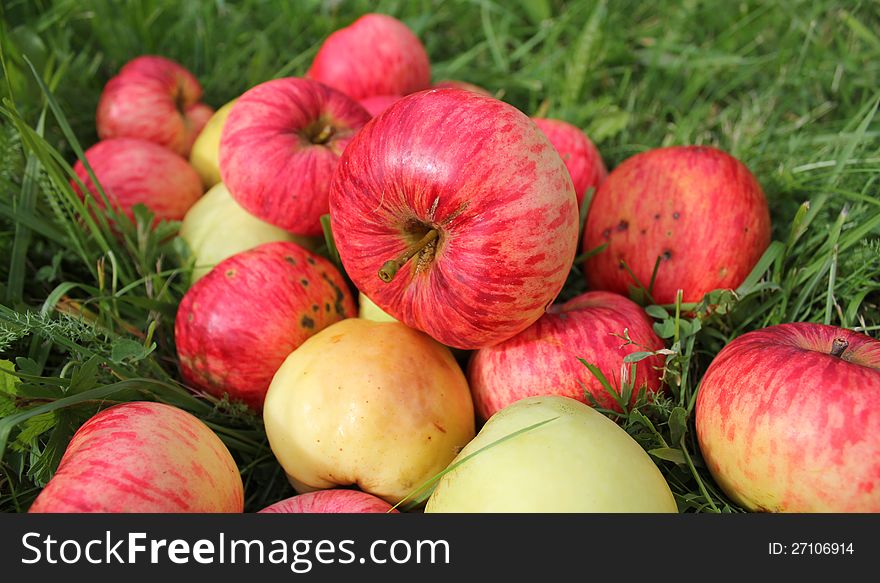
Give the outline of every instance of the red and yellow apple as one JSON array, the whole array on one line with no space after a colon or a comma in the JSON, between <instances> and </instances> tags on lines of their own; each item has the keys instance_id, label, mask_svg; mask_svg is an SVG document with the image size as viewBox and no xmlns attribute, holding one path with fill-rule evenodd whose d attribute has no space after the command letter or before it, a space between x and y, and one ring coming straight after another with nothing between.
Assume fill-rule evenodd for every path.
<instances>
[{"instance_id":1,"label":"red and yellow apple","mask_svg":"<svg viewBox=\"0 0 880 583\"><path fill-rule=\"evenodd\" d=\"M353 485L394 505L443 469L475 434L473 406L465 377L449 350L425 334L396 322L376 322L352 317L332 325L308 339L285 360L273 378L267 394L263 414L269 445L297 492L302 492Z\"/></svg>"},{"instance_id":2,"label":"red and yellow apple","mask_svg":"<svg viewBox=\"0 0 880 583\"><path fill-rule=\"evenodd\" d=\"M222 181L213 187L188 210L181 224L179 235L187 244L195 260L192 276L192 284L199 280L221 261L236 254L269 242L286 241L294 242L311 251L315 251L319 243L317 239L298 236L263 221L247 212L232 198Z\"/></svg>"},{"instance_id":3,"label":"red and yellow apple","mask_svg":"<svg viewBox=\"0 0 880 583\"><path fill-rule=\"evenodd\" d=\"M589 188L597 188L603 182L607 175L607 170L599 152L595 145L583 131L577 127L561 120L546 118L533 118L533 120L549 139L562 158L572 178L579 206Z\"/></svg>"},{"instance_id":4,"label":"red and yellow apple","mask_svg":"<svg viewBox=\"0 0 880 583\"><path fill-rule=\"evenodd\" d=\"M166 148L145 140L130 138L117 138L100 141L85 152L85 156L97 179L112 205L133 219L133 206L143 204L153 212L156 220L180 220L203 194L201 179L185 159ZM75 173L99 208L104 208L104 202L82 162L78 160L74 166ZM80 197L85 195L76 180L70 182Z\"/></svg>"},{"instance_id":5,"label":"red and yellow apple","mask_svg":"<svg viewBox=\"0 0 880 583\"><path fill-rule=\"evenodd\" d=\"M669 486L655 464L639 444L614 422L594 409L574 399L553 395L522 399L502 409L490 418L477 435L461 452L438 482L425 507L426 513L535 513L540 512L677 513L677 506Z\"/></svg>"},{"instance_id":6,"label":"red and yellow apple","mask_svg":"<svg viewBox=\"0 0 880 583\"><path fill-rule=\"evenodd\" d=\"M219 145L223 127L235 101L233 100L220 107L207 122L193 143L189 157L189 161L201 178L206 189L211 188L222 180L219 167Z\"/></svg>"},{"instance_id":7,"label":"red and yellow apple","mask_svg":"<svg viewBox=\"0 0 880 583\"><path fill-rule=\"evenodd\" d=\"M707 292L717 289L734 289L744 281L770 243L771 225L767 202L759 183L744 164L721 150L703 146L676 146L651 150L629 158L611 172L595 194L589 209L584 230L583 247L584 252L606 245L605 249L586 260L584 270L590 288L627 294L631 286L649 288L655 266L659 264L651 295L656 304L673 304L679 289L683 292L683 302L699 302Z\"/></svg>"},{"instance_id":8,"label":"red and yellow apple","mask_svg":"<svg viewBox=\"0 0 880 583\"><path fill-rule=\"evenodd\" d=\"M102 92L96 114L97 132L101 139L128 137L148 140L168 148L183 156L188 156L194 141L213 113L213 109L200 101L202 89L197 79L184 67L175 61L159 56L148 55L135 58L129 62L107 83Z\"/></svg>"},{"instance_id":9,"label":"red and yellow apple","mask_svg":"<svg viewBox=\"0 0 880 583\"><path fill-rule=\"evenodd\" d=\"M135 401L113 406L98 413L79 428L69 443L56 472L29 509L33 513L174 513L189 512L212 513L239 513L243 511L243 484L234 459L222 441L198 418L178 408L159 403Z\"/></svg>"},{"instance_id":10,"label":"red and yellow apple","mask_svg":"<svg viewBox=\"0 0 880 583\"><path fill-rule=\"evenodd\" d=\"M356 314L354 301L342 276L331 262L291 242L273 242L236 254L222 261L187 291L179 306L175 322L175 341L183 378L190 386L220 397L227 394L231 400L240 400L259 412L273 376L288 354L310 337L333 323Z\"/></svg>"},{"instance_id":11,"label":"red and yellow apple","mask_svg":"<svg viewBox=\"0 0 880 583\"><path fill-rule=\"evenodd\" d=\"M777 325L743 334L724 347L711 363L700 384L696 405L696 430L702 454L717 483L736 502L751 511L792 512L880 512L880 341L854 331L826 325L800 322Z\"/></svg>"},{"instance_id":12,"label":"red and yellow apple","mask_svg":"<svg viewBox=\"0 0 880 583\"><path fill-rule=\"evenodd\" d=\"M640 306L620 295L606 292L587 292L559 306L555 305L543 316L523 332L501 343L475 351L468 366L468 379L477 413L483 421L508 405L525 397L545 395L567 396L589 404L587 392L604 408L620 410L613 398L579 359L597 366L618 393L631 365L623 363L626 356L635 352L664 349L663 341L654 333L651 320ZM636 398L642 387L650 394L662 389L662 371L665 357L657 355L642 359L637 365L632 400Z\"/></svg>"},{"instance_id":13,"label":"red and yellow apple","mask_svg":"<svg viewBox=\"0 0 880 583\"><path fill-rule=\"evenodd\" d=\"M300 494L277 502L259 511L259 513L330 513L334 514L345 513L398 513L391 504L377 497L358 490L348 489L329 489Z\"/></svg>"},{"instance_id":14,"label":"red and yellow apple","mask_svg":"<svg viewBox=\"0 0 880 583\"><path fill-rule=\"evenodd\" d=\"M342 93L314 81L297 78L282 78L263 83L247 91L236 101L225 122L220 143L220 169L223 180L235 200L250 213L269 223L299 235L312 236L323 234L320 217L328 212L328 188L340 155L356 132L371 118L370 114L354 101Z\"/></svg>"},{"instance_id":15,"label":"red and yellow apple","mask_svg":"<svg viewBox=\"0 0 880 583\"><path fill-rule=\"evenodd\" d=\"M344 151L331 185L330 208L332 227L340 257L354 284L389 315L451 347L470 349L493 345L515 335L536 321L561 290L573 261L577 246L578 210L572 182L562 160L536 125L520 111L496 99L457 89L436 89L404 97L362 129Z\"/></svg>"},{"instance_id":16,"label":"red and yellow apple","mask_svg":"<svg viewBox=\"0 0 880 583\"><path fill-rule=\"evenodd\" d=\"M330 34L320 47L307 73L307 77L334 88L357 100L379 95L404 95L429 88L431 75L429 58L420 40L403 22L384 14L371 13L362 16L351 24Z\"/></svg>"}]
</instances>

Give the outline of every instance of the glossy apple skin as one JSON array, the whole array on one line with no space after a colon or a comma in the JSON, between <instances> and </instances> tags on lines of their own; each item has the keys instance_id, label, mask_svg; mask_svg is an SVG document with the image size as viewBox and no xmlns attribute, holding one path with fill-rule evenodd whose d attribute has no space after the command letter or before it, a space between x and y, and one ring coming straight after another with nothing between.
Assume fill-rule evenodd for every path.
<instances>
[{"instance_id":1,"label":"glossy apple skin","mask_svg":"<svg viewBox=\"0 0 880 583\"><path fill-rule=\"evenodd\" d=\"M487 96L492 96L492 93L486 89L477 85L464 81L449 79L445 79L436 82L432 84L432 88L438 89L445 88L450 88L467 90Z\"/></svg>"},{"instance_id":2,"label":"glossy apple skin","mask_svg":"<svg viewBox=\"0 0 880 583\"><path fill-rule=\"evenodd\" d=\"M651 320L640 306L620 295L606 292L587 292L559 306L555 306L527 329L507 341L474 352L468 366L468 379L478 416L485 420L502 408L524 397L547 395L563 395L591 405L584 393L589 392L603 408L621 410L617 404L600 383L578 359L583 359L598 366L614 388L620 392L625 355L641 351L654 351L664 348L662 340L654 333ZM661 377L665 358L657 354L637 363L633 401L642 386L650 395L662 389ZM626 344L624 331L635 344Z\"/></svg>"},{"instance_id":3,"label":"glossy apple skin","mask_svg":"<svg viewBox=\"0 0 880 583\"><path fill-rule=\"evenodd\" d=\"M223 127L235 100L233 100L219 108L210 118L193 143L189 157L190 163L200 176L206 189L210 188L222 181L219 166L219 145Z\"/></svg>"},{"instance_id":4,"label":"glossy apple skin","mask_svg":"<svg viewBox=\"0 0 880 583\"><path fill-rule=\"evenodd\" d=\"M236 464L223 442L198 418L178 408L155 402L129 402L110 407L96 414L78 429L69 443L55 474L28 510L32 513L184 513L188 512L239 513L243 511L243 484Z\"/></svg>"},{"instance_id":5,"label":"glossy apple skin","mask_svg":"<svg viewBox=\"0 0 880 583\"><path fill-rule=\"evenodd\" d=\"M399 513L389 503L375 496L358 490L344 489L330 489L301 494L285 499L262 509L257 513L356 513Z\"/></svg>"},{"instance_id":6,"label":"glossy apple skin","mask_svg":"<svg viewBox=\"0 0 880 583\"><path fill-rule=\"evenodd\" d=\"M291 241L311 251L315 251L319 244L316 239L298 236L263 221L247 212L232 197L222 182L215 185L187 211L180 226L179 235L187 243L195 260L192 276L192 284L202 278L222 260L265 243L277 241Z\"/></svg>"},{"instance_id":7,"label":"glossy apple skin","mask_svg":"<svg viewBox=\"0 0 880 583\"><path fill-rule=\"evenodd\" d=\"M314 236L323 233L319 218L328 212L328 190L339 156L354 135L372 116L348 96L316 82L298 78L283 78L262 83L244 93L236 102L229 114L222 132L220 144L220 165L221 175L231 194L241 206L262 220L299 235ZM332 134L324 143L315 143L314 136L326 127Z\"/></svg>"},{"instance_id":8,"label":"glossy apple skin","mask_svg":"<svg viewBox=\"0 0 880 583\"><path fill-rule=\"evenodd\" d=\"M266 391L273 376L286 357L308 338L333 323L356 314L356 306L342 276L329 261L290 242L273 242L235 255L221 262L187 291L180 304L175 321L175 340L183 378L191 386L220 397L226 392L231 399L243 401L256 411L261 410Z\"/></svg>"},{"instance_id":9,"label":"glossy apple skin","mask_svg":"<svg viewBox=\"0 0 880 583\"><path fill-rule=\"evenodd\" d=\"M660 262L652 295L657 304L675 303L677 289L683 289L683 302L697 302L714 289L733 289L741 284L769 245L771 234L771 223L766 199L758 182L745 165L725 152L706 146L675 146L651 150L629 158L611 172L594 196L587 216L583 239L583 250L588 251L607 243L607 248L586 261L584 269L589 287L628 295L629 287L636 284L621 263L622 259L645 287L649 285L658 256Z\"/></svg>"},{"instance_id":10,"label":"glossy apple skin","mask_svg":"<svg viewBox=\"0 0 880 583\"><path fill-rule=\"evenodd\" d=\"M332 325L310 338L290 354L274 377L266 397L263 418L270 447L298 493L355 484L362 490L395 504L447 466L459 450L474 437L475 426L472 400L463 373L449 350L425 334L397 322L376 322L352 317Z\"/></svg>"},{"instance_id":11,"label":"glossy apple skin","mask_svg":"<svg viewBox=\"0 0 880 583\"><path fill-rule=\"evenodd\" d=\"M318 51L306 75L309 78L334 88L357 100L378 95L405 95L429 88L431 75L429 58L422 43L404 23L388 15L372 13L360 17L350 25L330 34Z\"/></svg>"},{"instance_id":12,"label":"glossy apple skin","mask_svg":"<svg viewBox=\"0 0 880 583\"><path fill-rule=\"evenodd\" d=\"M715 480L733 500L750 510L780 512L880 512L880 341L846 329L811 323L787 323L755 331L739 336L722 349L710 365L701 382L696 403L696 430L703 456ZM832 355L836 338L848 344L840 358Z\"/></svg>"},{"instance_id":13,"label":"glossy apple skin","mask_svg":"<svg viewBox=\"0 0 880 583\"><path fill-rule=\"evenodd\" d=\"M588 513L676 513L677 506L668 484L652 460L639 444L614 422L594 409L574 399L556 395L525 398L510 405L491 417L476 436L459 454L450 466L494 443L491 448L485 449L446 473L438 482L425 508L425 513ZM523 430L520 434L508 438L511 434Z\"/></svg>"},{"instance_id":14,"label":"glossy apple skin","mask_svg":"<svg viewBox=\"0 0 880 583\"><path fill-rule=\"evenodd\" d=\"M549 118L533 118L533 120L549 139L562 158L572 178L579 205L580 206L586 192L589 188L597 188L607 176L607 169L597 148L583 131L573 125L563 121Z\"/></svg>"},{"instance_id":15,"label":"glossy apple skin","mask_svg":"<svg viewBox=\"0 0 880 583\"><path fill-rule=\"evenodd\" d=\"M332 226L341 259L352 281L386 313L452 347L472 349L495 344L513 336L537 320L560 291L571 266L577 246L578 210L571 179L562 161L545 136L529 118L508 104L469 91L441 88L406 96L362 129L343 154L332 184L330 200ZM440 233L437 240L403 266L389 284L377 275L384 262L396 258L432 228Z\"/></svg>"},{"instance_id":16,"label":"glossy apple skin","mask_svg":"<svg viewBox=\"0 0 880 583\"><path fill-rule=\"evenodd\" d=\"M370 115L374 117L385 111L389 107L401 99L402 95L378 95L365 98L359 100L359 104L370 113Z\"/></svg>"},{"instance_id":17,"label":"glossy apple skin","mask_svg":"<svg viewBox=\"0 0 880 583\"><path fill-rule=\"evenodd\" d=\"M128 137L145 139L166 147L183 156L188 156L194 141L213 113L213 109L200 101L202 89L197 79L183 66L169 59L159 56L148 55L135 58L120 69L119 73L108 82L102 92L96 114L97 131L101 139Z\"/></svg>"},{"instance_id":18,"label":"glossy apple skin","mask_svg":"<svg viewBox=\"0 0 880 583\"><path fill-rule=\"evenodd\" d=\"M203 193L201 179L185 159L166 148L145 140L129 138L117 138L100 141L85 152L85 156L111 203L133 219L133 206L143 204L154 213L156 220L181 220L190 207L200 199ZM100 208L104 207L103 200L81 161L76 161L74 171ZM75 181L71 181L73 188L81 197L85 194Z\"/></svg>"}]
</instances>

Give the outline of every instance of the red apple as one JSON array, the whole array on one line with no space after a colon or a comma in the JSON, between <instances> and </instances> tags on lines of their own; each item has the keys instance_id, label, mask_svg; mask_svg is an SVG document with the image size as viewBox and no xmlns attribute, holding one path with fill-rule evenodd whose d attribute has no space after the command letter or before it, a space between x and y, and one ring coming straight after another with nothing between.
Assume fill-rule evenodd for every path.
<instances>
[{"instance_id":1,"label":"red apple","mask_svg":"<svg viewBox=\"0 0 880 583\"><path fill-rule=\"evenodd\" d=\"M880 341L850 330L813 323L787 323L747 333L730 342L713 360L702 380L696 402L696 430L703 456L715 480L734 501L750 510L782 512L880 512Z\"/></svg>"},{"instance_id":2,"label":"red apple","mask_svg":"<svg viewBox=\"0 0 880 583\"><path fill-rule=\"evenodd\" d=\"M450 88L467 90L491 97L493 94L486 89L477 85L464 81L449 79L438 81L432 84L432 88L440 89L441 88Z\"/></svg>"},{"instance_id":3,"label":"red apple","mask_svg":"<svg viewBox=\"0 0 880 583\"><path fill-rule=\"evenodd\" d=\"M286 357L305 340L334 322L357 315L357 308L342 276L330 262L291 242L271 242L232 256L222 261L187 291L180 304L175 321L175 340L183 378L192 386L218 396L228 394L230 399L243 401L255 410L261 410L265 395L273 376Z\"/></svg>"},{"instance_id":4,"label":"red apple","mask_svg":"<svg viewBox=\"0 0 880 583\"><path fill-rule=\"evenodd\" d=\"M683 290L683 302L699 302L707 292L720 288L731 289L741 285L770 243L771 227L768 206L760 185L744 164L726 153L714 148L699 146L677 146L651 150L629 158L613 171L601 185L591 203L584 230L583 249L589 251L607 243L606 248L586 261L585 272L589 287L626 294L631 285L637 287L630 270L644 288L649 287L655 266L660 261L652 291L653 301L662 304L674 304L677 290Z\"/></svg>"},{"instance_id":5,"label":"red apple","mask_svg":"<svg viewBox=\"0 0 880 583\"><path fill-rule=\"evenodd\" d=\"M375 496L358 490L344 489L328 489L300 494L275 503L259 511L259 513L378 513L398 513L389 503Z\"/></svg>"},{"instance_id":6,"label":"red apple","mask_svg":"<svg viewBox=\"0 0 880 583\"><path fill-rule=\"evenodd\" d=\"M572 178L579 206L588 188L597 188L603 182L607 175L606 168L598 150L586 134L575 126L560 120L545 118L533 118L534 122L547 136L562 158Z\"/></svg>"},{"instance_id":7,"label":"red apple","mask_svg":"<svg viewBox=\"0 0 880 583\"><path fill-rule=\"evenodd\" d=\"M402 98L402 95L379 95L369 97L359 100L359 104L370 113L370 115L374 117L385 111L388 107Z\"/></svg>"},{"instance_id":8,"label":"red apple","mask_svg":"<svg viewBox=\"0 0 880 583\"><path fill-rule=\"evenodd\" d=\"M310 236L322 234L320 217L328 212L328 187L340 154L354 135L372 116L348 96L316 82L298 78L282 78L260 84L243 94L232 108L223 128L220 144L220 169L223 180L235 200L254 216L296 234Z\"/></svg>"},{"instance_id":9,"label":"red apple","mask_svg":"<svg viewBox=\"0 0 880 583\"><path fill-rule=\"evenodd\" d=\"M465 90L441 89L422 92L403 98L362 129L343 154L332 183L330 199L332 226L341 260L357 288L393 317L428 334L448 346L469 349L492 345L512 337L537 320L562 288L577 248L578 210L571 180L563 163L545 136L527 116L509 104Z\"/></svg>"},{"instance_id":10,"label":"red apple","mask_svg":"<svg viewBox=\"0 0 880 583\"><path fill-rule=\"evenodd\" d=\"M143 204L153 212L157 220L181 220L192 205L203 195L201 179L184 158L166 148L145 140L129 138L117 138L100 141L85 152L85 156L109 200L129 217L133 219L133 206ZM74 166L74 172L100 207L104 208L104 201L80 160ZM71 181L72 186L77 193L85 196L77 181Z\"/></svg>"},{"instance_id":11,"label":"red apple","mask_svg":"<svg viewBox=\"0 0 880 583\"><path fill-rule=\"evenodd\" d=\"M620 410L619 406L598 381L578 359L582 358L599 368L617 391L621 391L622 368L629 370L630 365L623 362L625 355L641 351L654 351L664 348L662 340L654 333L651 320L640 306L623 296L606 292L587 292L559 306L552 306L548 312L528 328L507 341L474 352L468 367L468 379L477 413L483 421L511 403L530 396L556 395L570 397L589 404L584 392L589 392L602 407ZM661 378L664 358L658 355L646 358L637 364L633 401L642 386L651 394L662 389ZM633 343L627 343L625 333Z\"/></svg>"},{"instance_id":12,"label":"red apple","mask_svg":"<svg viewBox=\"0 0 880 583\"><path fill-rule=\"evenodd\" d=\"M183 156L187 156L195 139L213 113L212 109L200 101L202 89L198 81L188 70L178 63L160 56L141 56L130 61L106 85L101 95L97 111L97 131L101 139L128 137L145 139L169 148Z\"/></svg>"},{"instance_id":13,"label":"red apple","mask_svg":"<svg viewBox=\"0 0 880 583\"><path fill-rule=\"evenodd\" d=\"M229 451L216 434L197 418L181 409L160 403L135 401L116 405L99 412L79 428L69 443L56 472L29 509L33 513L132 513L136 512L163 513L198 512L207 513L239 513L243 511L243 486L239 471Z\"/></svg>"},{"instance_id":14,"label":"red apple","mask_svg":"<svg viewBox=\"0 0 880 583\"><path fill-rule=\"evenodd\" d=\"M371 13L360 17L352 24L334 32L323 42L307 73L307 77L330 86L358 100L371 96L396 94L403 95L430 88L430 62L424 47L418 38L404 23L388 15Z\"/></svg>"}]
</instances>

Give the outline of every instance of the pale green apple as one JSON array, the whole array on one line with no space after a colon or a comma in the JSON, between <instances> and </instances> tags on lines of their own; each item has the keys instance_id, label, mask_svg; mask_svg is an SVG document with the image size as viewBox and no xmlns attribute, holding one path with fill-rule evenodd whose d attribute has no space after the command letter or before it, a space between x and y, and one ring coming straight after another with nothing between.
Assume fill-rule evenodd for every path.
<instances>
[{"instance_id":1,"label":"pale green apple","mask_svg":"<svg viewBox=\"0 0 880 583\"><path fill-rule=\"evenodd\" d=\"M543 425L529 429L478 453L441 477L427 504L425 512L606 512L675 513L677 507L669 486L648 454L618 425L592 408L571 398L558 396L542 396L523 399L500 410L488 420L480 432L459 454L449 467L482 448L516 432L546 421Z\"/></svg>"},{"instance_id":2,"label":"pale green apple","mask_svg":"<svg viewBox=\"0 0 880 583\"><path fill-rule=\"evenodd\" d=\"M210 118L194 142L190 154L189 161L201 178L205 188L210 188L222 181L219 166L219 145L223 127L235 101L233 100L219 108Z\"/></svg>"},{"instance_id":3,"label":"pale green apple","mask_svg":"<svg viewBox=\"0 0 880 583\"><path fill-rule=\"evenodd\" d=\"M292 241L313 251L319 243L313 238L298 236L260 220L246 211L233 199L225 185L221 182L215 185L188 210L182 222L179 234L187 243L195 259L195 266L192 277L193 283L205 275L218 263L224 259L262 244L277 241Z\"/></svg>"},{"instance_id":4,"label":"pale green apple","mask_svg":"<svg viewBox=\"0 0 880 583\"><path fill-rule=\"evenodd\" d=\"M369 320L379 322L394 322L398 321L380 308L362 292L359 292L359 312L358 317Z\"/></svg>"}]
</instances>

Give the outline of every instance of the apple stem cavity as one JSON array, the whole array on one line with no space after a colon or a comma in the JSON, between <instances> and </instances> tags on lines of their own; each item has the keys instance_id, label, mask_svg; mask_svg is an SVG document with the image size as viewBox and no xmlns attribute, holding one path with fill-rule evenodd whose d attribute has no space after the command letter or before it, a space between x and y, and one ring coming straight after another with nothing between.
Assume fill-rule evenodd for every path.
<instances>
[{"instance_id":1,"label":"apple stem cavity","mask_svg":"<svg viewBox=\"0 0 880 583\"><path fill-rule=\"evenodd\" d=\"M331 124L326 124L312 139L313 144L321 145L326 144L334 134L334 128Z\"/></svg>"},{"instance_id":2,"label":"apple stem cavity","mask_svg":"<svg viewBox=\"0 0 880 583\"><path fill-rule=\"evenodd\" d=\"M415 255L434 241L440 235L436 229L431 229L418 241L411 245L397 258L392 260L386 261L378 271L378 275L381 280L386 283L390 283L394 278L399 269L405 264Z\"/></svg>"},{"instance_id":3,"label":"apple stem cavity","mask_svg":"<svg viewBox=\"0 0 880 583\"><path fill-rule=\"evenodd\" d=\"M845 339L841 338L837 338L833 340L830 355L838 358L842 358L844 351L848 348L849 344Z\"/></svg>"}]
</instances>

